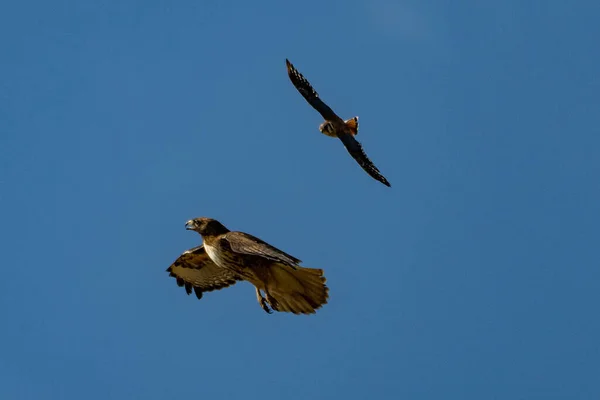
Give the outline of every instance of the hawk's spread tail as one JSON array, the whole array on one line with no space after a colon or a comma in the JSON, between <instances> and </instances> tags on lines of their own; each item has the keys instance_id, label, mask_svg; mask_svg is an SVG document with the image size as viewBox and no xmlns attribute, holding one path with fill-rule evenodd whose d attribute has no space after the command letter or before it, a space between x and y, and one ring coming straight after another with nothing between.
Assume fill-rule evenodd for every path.
<instances>
[{"instance_id":1,"label":"hawk's spread tail","mask_svg":"<svg viewBox=\"0 0 600 400\"><path fill-rule=\"evenodd\" d=\"M358 130L359 126L358 121L358 116L356 116L352 118L345 121L346 126L348 127L352 135L354 136L358 134Z\"/></svg>"},{"instance_id":2,"label":"hawk's spread tail","mask_svg":"<svg viewBox=\"0 0 600 400\"><path fill-rule=\"evenodd\" d=\"M281 265L275 265L271 270L271 276L267 283L266 294L267 300L275 311L280 311L291 312L295 314L310 314L315 313L318 308L327 303L328 295L328 287L325 285L326 279L323 275L323 270L302 267L298 267L294 270L287 266Z\"/></svg>"}]
</instances>

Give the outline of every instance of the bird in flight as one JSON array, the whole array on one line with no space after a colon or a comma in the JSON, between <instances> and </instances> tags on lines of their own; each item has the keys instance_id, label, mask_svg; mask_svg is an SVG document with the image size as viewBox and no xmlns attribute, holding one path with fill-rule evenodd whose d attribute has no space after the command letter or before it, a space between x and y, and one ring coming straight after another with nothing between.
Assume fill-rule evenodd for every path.
<instances>
[{"instance_id":1,"label":"bird in flight","mask_svg":"<svg viewBox=\"0 0 600 400\"><path fill-rule=\"evenodd\" d=\"M300 260L247 233L230 231L217 220L203 217L190 220L186 223L186 229L195 231L203 237L203 245L186 251L166 270L176 279L178 286L184 286L189 296L193 290L199 300L204 293L228 287L241 280L247 281L254 285L258 302L264 311L272 314L272 310L297 314L313 314L328 301L328 288L325 284L326 280L321 269L306 268L299 265Z\"/></svg>"},{"instance_id":2,"label":"bird in flight","mask_svg":"<svg viewBox=\"0 0 600 400\"><path fill-rule=\"evenodd\" d=\"M287 58L286 62L288 75L292 83L309 104L319 112L325 120L319 127L320 131L324 134L331 137L336 137L340 139L350 154L369 175L380 182L389 187L391 186L388 181L366 155L361 144L357 141L355 137L358 133L358 116L344 121L328 106L321 100L318 94L307 80L292 64Z\"/></svg>"}]
</instances>

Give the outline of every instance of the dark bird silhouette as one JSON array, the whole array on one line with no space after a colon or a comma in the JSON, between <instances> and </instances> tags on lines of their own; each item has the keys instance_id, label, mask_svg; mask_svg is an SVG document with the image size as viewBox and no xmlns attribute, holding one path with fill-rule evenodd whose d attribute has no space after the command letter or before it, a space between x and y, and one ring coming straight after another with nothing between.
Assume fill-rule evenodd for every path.
<instances>
[{"instance_id":1,"label":"dark bird silhouette","mask_svg":"<svg viewBox=\"0 0 600 400\"><path fill-rule=\"evenodd\" d=\"M286 59L287 70L289 78L295 87L311 106L319 112L325 120L319 127L320 131L324 134L331 137L336 137L340 139L350 154L369 175L380 182L389 187L391 186L387 179L382 175L378 169L367 156L359 142L354 138L358 133L358 116L344 121L326 104L322 101L318 94L305 77L298 71L295 68L290 61Z\"/></svg>"}]
</instances>

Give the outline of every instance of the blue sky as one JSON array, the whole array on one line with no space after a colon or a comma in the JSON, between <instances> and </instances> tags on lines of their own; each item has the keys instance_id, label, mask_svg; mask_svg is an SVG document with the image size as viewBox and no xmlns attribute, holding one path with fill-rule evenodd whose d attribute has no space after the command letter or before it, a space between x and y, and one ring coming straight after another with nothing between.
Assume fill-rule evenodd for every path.
<instances>
[{"instance_id":1,"label":"blue sky","mask_svg":"<svg viewBox=\"0 0 600 400\"><path fill-rule=\"evenodd\" d=\"M0 237L4 275L0 283L0 399L166 399L170 398L249 399L591 399L600 397L600 271L600 185L600 100L599 3L595 1L564 2L480 1L273 1L39 1L5 2L0 8ZM326 269L331 301L313 317L263 313L248 282L197 299L180 289L164 270L183 251L200 243L200 236L184 229L185 220L199 216L216 217L231 229L249 232L302 259L306 266ZM284 70L287 56L342 117L360 116L360 139L367 153L393 185L390 189L373 180L350 158L340 142L319 134L320 117L293 88Z\"/></svg>"}]
</instances>

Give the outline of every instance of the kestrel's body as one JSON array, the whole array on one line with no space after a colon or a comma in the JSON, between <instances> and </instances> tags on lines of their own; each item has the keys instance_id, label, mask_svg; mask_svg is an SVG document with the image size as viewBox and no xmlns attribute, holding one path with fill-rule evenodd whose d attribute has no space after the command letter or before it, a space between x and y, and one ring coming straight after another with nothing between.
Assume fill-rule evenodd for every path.
<instances>
[{"instance_id":1,"label":"kestrel's body","mask_svg":"<svg viewBox=\"0 0 600 400\"><path fill-rule=\"evenodd\" d=\"M387 186L392 186L369 159L365 153L361 144L354 138L358 133L358 116L345 121L338 116L334 111L321 100L318 94L305 77L286 59L288 75L292 83L309 104L319 112L325 120L318 129L324 134L331 137L335 137L340 139L350 154L370 176Z\"/></svg>"},{"instance_id":2,"label":"kestrel's body","mask_svg":"<svg viewBox=\"0 0 600 400\"><path fill-rule=\"evenodd\" d=\"M201 262L195 264L202 264L195 274L183 268L175 269L181 258L194 249L184 253L168 270L177 279L180 286L185 285L188 295L193 288L199 299L203 292L227 287L239 280L246 280L255 286L257 298L262 308L270 313L269 305L273 310L306 314L310 314L327 302L328 292L322 270L302 267L298 265L300 260L251 235L241 232L231 232L216 220L205 218L198 218L187 222L186 229L197 231L203 238L203 245L195 249L203 248ZM205 270L203 278L198 277L201 270ZM265 293L266 298L262 296L261 291Z\"/></svg>"}]
</instances>

